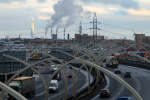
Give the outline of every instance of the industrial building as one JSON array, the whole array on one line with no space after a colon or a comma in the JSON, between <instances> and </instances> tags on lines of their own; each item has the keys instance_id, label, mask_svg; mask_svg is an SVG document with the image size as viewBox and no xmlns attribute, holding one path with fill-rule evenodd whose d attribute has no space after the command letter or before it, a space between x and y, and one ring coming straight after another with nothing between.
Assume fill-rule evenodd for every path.
<instances>
[{"instance_id":1,"label":"industrial building","mask_svg":"<svg viewBox=\"0 0 150 100\"><path fill-rule=\"evenodd\" d=\"M25 66L25 65L17 61L7 57L4 57L3 54L12 56L20 59L24 61L26 61L26 52L24 51L2 51L4 52L0 52L0 73L7 73L17 71L27 66Z\"/></svg>"}]
</instances>

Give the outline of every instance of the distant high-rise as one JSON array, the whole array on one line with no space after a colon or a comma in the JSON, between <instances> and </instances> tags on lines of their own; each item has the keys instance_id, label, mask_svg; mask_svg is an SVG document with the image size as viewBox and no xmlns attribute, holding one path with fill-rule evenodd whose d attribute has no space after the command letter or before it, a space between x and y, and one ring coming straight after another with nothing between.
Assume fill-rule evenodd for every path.
<instances>
[{"instance_id":1,"label":"distant high-rise","mask_svg":"<svg viewBox=\"0 0 150 100\"><path fill-rule=\"evenodd\" d=\"M34 21L32 17L32 21L31 30L31 39L34 39Z\"/></svg>"}]
</instances>

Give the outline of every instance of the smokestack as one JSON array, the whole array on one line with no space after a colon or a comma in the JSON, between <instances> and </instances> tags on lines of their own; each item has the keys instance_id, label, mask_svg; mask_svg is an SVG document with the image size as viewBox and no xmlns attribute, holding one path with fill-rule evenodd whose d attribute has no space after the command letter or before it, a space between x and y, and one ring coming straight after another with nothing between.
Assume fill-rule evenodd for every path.
<instances>
[{"instance_id":1,"label":"smokestack","mask_svg":"<svg viewBox=\"0 0 150 100\"><path fill-rule=\"evenodd\" d=\"M20 39L20 34L19 36L19 41Z\"/></svg>"},{"instance_id":2,"label":"smokestack","mask_svg":"<svg viewBox=\"0 0 150 100\"><path fill-rule=\"evenodd\" d=\"M57 34L57 28L56 30L56 36Z\"/></svg>"},{"instance_id":3,"label":"smokestack","mask_svg":"<svg viewBox=\"0 0 150 100\"><path fill-rule=\"evenodd\" d=\"M51 28L51 38L52 40L52 35L53 31Z\"/></svg>"},{"instance_id":4,"label":"smokestack","mask_svg":"<svg viewBox=\"0 0 150 100\"><path fill-rule=\"evenodd\" d=\"M69 32L68 34L68 41L69 39Z\"/></svg>"},{"instance_id":5,"label":"smokestack","mask_svg":"<svg viewBox=\"0 0 150 100\"><path fill-rule=\"evenodd\" d=\"M65 39L65 28L64 30L64 41Z\"/></svg>"},{"instance_id":6,"label":"smokestack","mask_svg":"<svg viewBox=\"0 0 150 100\"><path fill-rule=\"evenodd\" d=\"M58 29L56 29L56 39L58 35Z\"/></svg>"}]
</instances>

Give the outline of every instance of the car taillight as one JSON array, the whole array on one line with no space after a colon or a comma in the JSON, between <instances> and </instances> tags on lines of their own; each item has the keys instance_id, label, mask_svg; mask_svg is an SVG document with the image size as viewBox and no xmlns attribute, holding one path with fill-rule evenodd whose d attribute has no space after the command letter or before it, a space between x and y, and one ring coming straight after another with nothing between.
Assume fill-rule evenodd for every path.
<instances>
[{"instance_id":1,"label":"car taillight","mask_svg":"<svg viewBox=\"0 0 150 100\"><path fill-rule=\"evenodd\" d=\"M109 93L107 92L106 92L107 94Z\"/></svg>"},{"instance_id":2,"label":"car taillight","mask_svg":"<svg viewBox=\"0 0 150 100\"><path fill-rule=\"evenodd\" d=\"M125 75L127 75L126 73Z\"/></svg>"},{"instance_id":3,"label":"car taillight","mask_svg":"<svg viewBox=\"0 0 150 100\"><path fill-rule=\"evenodd\" d=\"M102 92L99 93L102 94Z\"/></svg>"},{"instance_id":4,"label":"car taillight","mask_svg":"<svg viewBox=\"0 0 150 100\"><path fill-rule=\"evenodd\" d=\"M129 75L131 75L130 73Z\"/></svg>"}]
</instances>

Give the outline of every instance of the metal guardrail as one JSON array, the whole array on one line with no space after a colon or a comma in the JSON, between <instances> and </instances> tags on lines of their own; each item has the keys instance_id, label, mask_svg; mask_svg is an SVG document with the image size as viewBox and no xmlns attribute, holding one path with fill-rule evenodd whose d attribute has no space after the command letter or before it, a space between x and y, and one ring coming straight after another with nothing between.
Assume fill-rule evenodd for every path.
<instances>
[{"instance_id":1,"label":"metal guardrail","mask_svg":"<svg viewBox=\"0 0 150 100\"><path fill-rule=\"evenodd\" d=\"M118 59L119 63L125 65L129 65L137 67L146 69L150 70L150 63L138 61L126 60Z\"/></svg>"},{"instance_id":2,"label":"metal guardrail","mask_svg":"<svg viewBox=\"0 0 150 100\"><path fill-rule=\"evenodd\" d=\"M106 80L104 74L101 72L102 77L100 83L99 81L99 85L96 85L96 74L98 73L95 73L95 70L92 70L91 74L93 77L94 78L92 83L91 84L91 91L92 92L88 93L88 86L84 88L76 93L76 96L75 100L87 100L87 98L92 97L93 94L94 96L95 92L96 92L100 89L104 87L106 83ZM71 96L68 96L67 100L73 100L73 98L74 100L73 95L69 95ZM75 67L79 67L80 69L81 64L71 64ZM84 67L83 70L86 70ZM63 100L62 98L61 100Z\"/></svg>"},{"instance_id":3,"label":"metal guardrail","mask_svg":"<svg viewBox=\"0 0 150 100\"><path fill-rule=\"evenodd\" d=\"M88 93L86 91L86 93L77 98L77 100L87 100L92 97L97 93L99 93L99 90L103 88L104 88L104 87L106 84L106 80L104 74L102 72L101 76L102 74L101 82L100 80L98 87L94 82L93 80L94 86L93 84L93 87L91 83L92 89L90 93Z\"/></svg>"}]
</instances>

